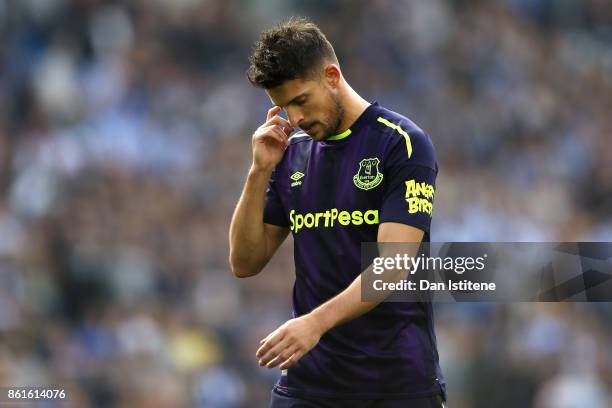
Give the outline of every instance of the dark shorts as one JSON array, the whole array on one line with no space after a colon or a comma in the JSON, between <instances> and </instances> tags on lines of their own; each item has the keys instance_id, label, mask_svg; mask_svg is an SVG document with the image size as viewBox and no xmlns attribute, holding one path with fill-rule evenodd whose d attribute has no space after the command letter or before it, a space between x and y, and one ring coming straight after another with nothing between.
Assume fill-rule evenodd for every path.
<instances>
[{"instance_id":1,"label":"dark shorts","mask_svg":"<svg viewBox=\"0 0 612 408\"><path fill-rule=\"evenodd\" d=\"M441 396L424 398L395 400L346 400L314 398L299 398L282 395L273 390L271 391L271 402L269 408L444 408L445 406Z\"/></svg>"}]
</instances>

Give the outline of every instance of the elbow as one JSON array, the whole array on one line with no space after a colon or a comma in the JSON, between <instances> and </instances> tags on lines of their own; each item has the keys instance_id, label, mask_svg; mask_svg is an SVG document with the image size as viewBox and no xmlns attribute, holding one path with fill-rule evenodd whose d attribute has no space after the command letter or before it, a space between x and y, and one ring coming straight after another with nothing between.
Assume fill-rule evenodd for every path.
<instances>
[{"instance_id":1,"label":"elbow","mask_svg":"<svg viewBox=\"0 0 612 408\"><path fill-rule=\"evenodd\" d=\"M243 268L239 268L231 265L231 269L235 277L240 278L247 278L253 276L257 274L257 272Z\"/></svg>"},{"instance_id":2,"label":"elbow","mask_svg":"<svg viewBox=\"0 0 612 408\"><path fill-rule=\"evenodd\" d=\"M243 265L239 262L230 256L229 261L230 270L231 270L235 277L240 278L245 278L253 276L258 274L260 272L256 268L250 267Z\"/></svg>"}]
</instances>

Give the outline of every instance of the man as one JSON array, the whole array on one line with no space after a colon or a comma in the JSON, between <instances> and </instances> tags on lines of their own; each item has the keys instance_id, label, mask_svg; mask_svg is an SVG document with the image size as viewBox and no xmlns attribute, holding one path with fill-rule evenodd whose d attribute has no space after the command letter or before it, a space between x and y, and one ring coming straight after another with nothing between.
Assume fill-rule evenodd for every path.
<instances>
[{"instance_id":1,"label":"man","mask_svg":"<svg viewBox=\"0 0 612 408\"><path fill-rule=\"evenodd\" d=\"M361 98L343 78L333 47L316 25L302 18L293 18L262 34L251 56L248 78L254 85L264 88L274 105L268 112L266 120L252 136L253 162L230 226L230 266L237 277L250 277L261 271L289 233L293 233L296 278L293 294L294 317L262 340L256 355L261 365L281 368L281 376L272 393L271 407L441 407L445 398L445 384L439 367L431 303L366 302L361 299L360 252L361 242L429 242L432 195L417 197L414 187L409 195L408 186L418 182L432 192L438 170L433 147L428 136L407 118ZM284 108L288 121L278 115ZM297 126L303 131L289 137Z\"/></svg>"}]
</instances>

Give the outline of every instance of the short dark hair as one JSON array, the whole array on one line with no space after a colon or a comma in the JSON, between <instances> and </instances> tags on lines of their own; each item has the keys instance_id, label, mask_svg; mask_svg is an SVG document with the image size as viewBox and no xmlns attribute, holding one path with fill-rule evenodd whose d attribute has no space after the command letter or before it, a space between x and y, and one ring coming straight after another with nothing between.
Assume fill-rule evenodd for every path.
<instances>
[{"instance_id":1,"label":"short dark hair","mask_svg":"<svg viewBox=\"0 0 612 408\"><path fill-rule=\"evenodd\" d=\"M247 72L247 78L254 85L261 88L269 89L280 85L287 80L310 78L317 68L324 62L338 63L333 47L319 28L311 21L302 17L293 17L264 32L254 46L250 59L250 66Z\"/></svg>"}]
</instances>

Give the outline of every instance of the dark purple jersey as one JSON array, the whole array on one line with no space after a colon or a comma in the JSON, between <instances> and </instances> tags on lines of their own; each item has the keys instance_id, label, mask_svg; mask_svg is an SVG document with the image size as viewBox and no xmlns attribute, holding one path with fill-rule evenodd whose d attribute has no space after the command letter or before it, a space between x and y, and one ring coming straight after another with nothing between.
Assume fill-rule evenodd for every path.
<instances>
[{"instance_id":1,"label":"dark purple jersey","mask_svg":"<svg viewBox=\"0 0 612 408\"><path fill-rule=\"evenodd\" d=\"M437 171L434 148L429 137L409 119L373 102L347 131L318 143L303 133L292 136L283 158L273 173L266 196L264 222L290 228L293 236L296 277L293 293L293 315L299 316L307 313L344 290L361 272L361 242L376 242L379 223L394 222L414 226L424 231L424 240L428 242ZM445 392L444 382L439 366L431 303L384 302L365 314L327 332L316 346L289 369L283 372L276 386L277 391L288 395L333 398L407 398L436 395Z\"/></svg>"}]
</instances>

